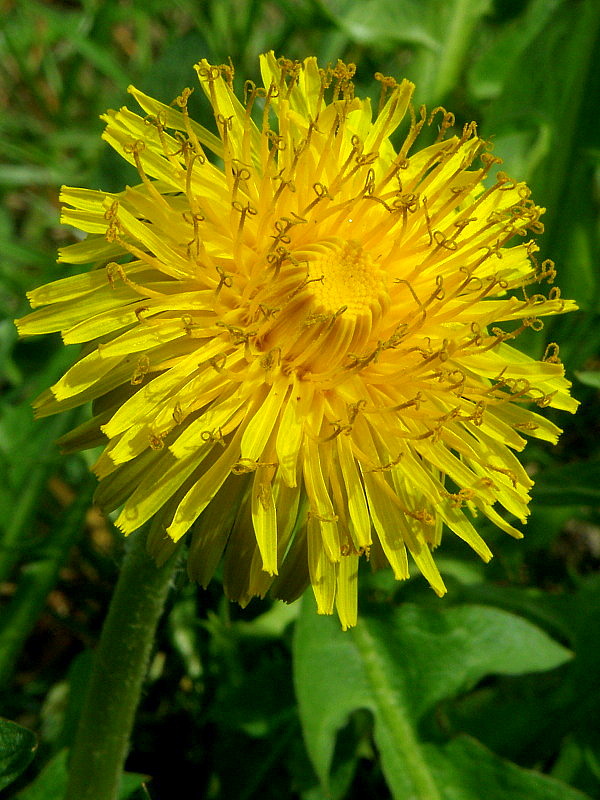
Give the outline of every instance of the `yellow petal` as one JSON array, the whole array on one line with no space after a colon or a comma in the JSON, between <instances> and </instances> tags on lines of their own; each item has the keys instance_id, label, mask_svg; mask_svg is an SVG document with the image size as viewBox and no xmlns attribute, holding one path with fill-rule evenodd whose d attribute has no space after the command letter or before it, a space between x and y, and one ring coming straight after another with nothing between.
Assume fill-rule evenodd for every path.
<instances>
[{"instance_id":1,"label":"yellow petal","mask_svg":"<svg viewBox=\"0 0 600 800\"><path fill-rule=\"evenodd\" d=\"M172 522L167 529L168 534L175 541L179 540L187 531L214 497L230 473L234 465L239 459L239 445L243 428L239 428L224 452L208 470L196 482L186 494L180 503L175 514Z\"/></svg>"},{"instance_id":2,"label":"yellow petal","mask_svg":"<svg viewBox=\"0 0 600 800\"><path fill-rule=\"evenodd\" d=\"M314 517L309 517L307 524L308 562L311 585L317 602L317 609L319 614L329 614L333 612L336 590L338 564L333 563L328 557L323 546L323 540L319 523Z\"/></svg>"},{"instance_id":3,"label":"yellow petal","mask_svg":"<svg viewBox=\"0 0 600 800\"><path fill-rule=\"evenodd\" d=\"M343 557L340 561L338 567L338 583L336 597L336 608L343 630L356 626L358 613L357 604L358 568L359 559L357 555L350 554Z\"/></svg>"},{"instance_id":4,"label":"yellow petal","mask_svg":"<svg viewBox=\"0 0 600 800\"><path fill-rule=\"evenodd\" d=\"M289 487L297 486L296 472L300 449L303 437L303 421L297 410L298 400L293 386L284 408L276 439L276 451L279 462L279 468L286 483Z\"/></svg>"},{"instance_id":5,"label":"yellow petal","mask_svg":"<svg viewBox=\"0 0 600 800\"><path fill-rule=\"evenodd\" d=\"M138 528L160 510L170 497L178 491L184 482L210 453L212 446L207 445L186 459L175 459L167 450L163 450L151 469L146 472L144 478L127 501L115 524L127 535ZM175 541L179 538L172 536Z\"/></svg>"},{"instance_id":6,"label":"yellow petal","mask_svg":"<svg viewBox=\"0 0 600 800\"><path fill-rule=\"evenodd\" d=\"M277 561L277 517L271 484L267 481L264 468L260 468L255 472L252 490L252 523L262 560L262 569L271 575L276 575L278 566Z\"/></svg>"},{"instance_id":7,"label":"yellow petal","mask_svg":"<svg viewBox=\"0 0 600 800\"><path fill-rule=\"evenodd\" d=\"M247 426L241 441L241 459L257 462L261 457L268 439L278 419L280 409L288 390L287 379L273 384L264 400L256 410Z\"/></svg>"},{"instance_id":8,"label":"yellow petal","mask_svg":"<svg viewBox=\"0 0 600 800\"><path fill-rule=\"evenodd\" d=\"M338 455L348 499L349 520L352 535L358 548L367 548L371 543L371 518L354 456L351 450L351 445L346 437L338 436L336 440Z\"/></svg>"},{"instance_id":9,"label":"yellow petal","mask_svg":"<svg viewBox=\"0 0 600 800\"><path fill-rule=\"evenodd\" d=\"M337 518L322 472L320 455L318 445L307 437L304 442L303 453L304 481L310 504L309 519L313 521L321 532L322 542L322 548L331 562L340 561L340 545L337 524Z\"/></svg>"}]
</instances>

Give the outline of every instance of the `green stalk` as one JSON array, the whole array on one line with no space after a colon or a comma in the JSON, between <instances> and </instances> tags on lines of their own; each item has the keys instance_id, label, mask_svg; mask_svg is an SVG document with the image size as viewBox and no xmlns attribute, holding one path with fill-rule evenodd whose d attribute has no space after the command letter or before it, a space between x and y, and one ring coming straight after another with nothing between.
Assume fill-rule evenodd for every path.
<instances>
[{"instance_id":1,"label":"green stalk","mask_svg":"<svg viewBox=\"0 0 600 800\"><path fill-rule=\"evenodd\" d=\"M157 624L161 615L178 558L176 553L160 569L146 551L144 534L134 534L125 556L98 647L74 744L71 751L69 781L65 800L117 800L124 762L128 751L130 736L148 664Z\"/></svg>"},{"instance_id":2,"label":"green stalk","mask_svg":"<svg viewBox=\"0 0 600 800\"><path fill-rule=\"evenodd\" d=\"M396 747L401 753L408 777L414 789L410 796L411 800L443 800L416 736L413 725L397 696L390 688L389 680L382 664L379 648L366 626L359 623L351 634L358 649L378 708L387 728L391 733Z\"/></svg>"}]
</instances>

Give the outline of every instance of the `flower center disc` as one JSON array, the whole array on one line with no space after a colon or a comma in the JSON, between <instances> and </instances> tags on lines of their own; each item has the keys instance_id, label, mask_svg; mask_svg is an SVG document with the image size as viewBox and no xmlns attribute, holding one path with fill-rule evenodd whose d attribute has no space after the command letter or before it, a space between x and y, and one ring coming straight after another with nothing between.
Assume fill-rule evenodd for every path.
<instances>
[{"instance_id":1,"label":"flower center disc","mask_svg":"<svg viewBox=\"0 0 600 800\"><path fill-rule=\"evenodd\" d=\"M341 243L323 244L309 263L309 277L314 313L328 315L342 314L347 321L357 321L358 317L366 316L372 327L380 319L390 305L390 299L387 291L384 271L377 266L369 253L364 251L360 244L352 239Z\"/></svg>"}]
</instances>

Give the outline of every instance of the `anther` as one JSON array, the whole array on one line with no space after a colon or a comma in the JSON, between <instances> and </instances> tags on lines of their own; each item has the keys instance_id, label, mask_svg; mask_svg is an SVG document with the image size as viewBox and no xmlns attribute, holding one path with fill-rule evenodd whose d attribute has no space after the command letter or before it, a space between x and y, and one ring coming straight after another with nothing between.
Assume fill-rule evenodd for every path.
<instances>
[{"instance_id":1,"label":"anther","mask_svg":"<svg viewBox=\"0 0 600 800\"><path fill-rule=\"evenodd\" d=\"M427 124L431 126L438 112L442 114L442 120L439 127L438 135L436 139L436 142L442 141L448 129L452 127L455 123L455 117L453 113L448 111L441 106L438 106L431 111Z\"/></svg>"},{"instance_id":2,"label":"anther","mask_svg":"<svg viewBox=\"0 0 600 800\"><path fill-rule=\"evenodd\" d=\"M225 367L227 359L227 355L223 354L209 358L208 362L213 369L218 373L222 373ZM198 366L202 366L201 364Z\"/></svg>"},{"instance_id":3,"label":"anther","mask_svg":"<svg viewBox=\"0 0 600 800\"><path fill-rule=\"evenodd\" d=\"M278 465L274 463L263 462L248 458L240 458L234 465L231 470L232 474L239 475L255 472L259 467L273 467Z\"/></svg>"},{"instance_id":4,"label":"anther","mask_svg":"<svg viewBox=\"0 0 600 800\"><path fill-rule=\"evenodd\" d=\"M164 448L164 435L157 435L153 433L149 433L149 441L151 449L156 450L160 450Z\"/></svg>"},{"instance_id":5,"label":"anther","mask_svg":"<svg viewBox=\"0 0 600 800\"><path fill-rule=\"evenodd\" d=\"M307 516L308 519L314 519L320 522L330 523L334 523L338 521L338 515L328 516L321 515L315 511L309 510Z\"/></svg>"},{"instance_id":6,"label":"anther","mask_svg":"<svg viewBox=\"0 0 600 800\"><path fill-rule=\"evenodd\" d=\"M438 230L433 232L433 237L435 241L438 246L451 251L455 251L458 247L457 243L451 240L446 238L445 234Z\"/></svg>"},{"instance_id":7,"label":"anther","mask_svg":"<svg viewBox=\"0 0 600 800\"><path fill-rule=\"evenodd\" d=\"M349 435L352 431L352 424L345 424L338 420L334 421L329 421L329 424L333 427L333 431L330 435L318 439L319 443L323 443L331 441L338 437L340 434Z\"/></svg>"},{"instance_id":8,"label":"anther","mask_svg":"<svg viewBox=\"0 0 600 800\"><path fill-rule=\"evenodd\" d=\"M278 365L281 361L281 347L277 346L269 351L267 354L260 359L260 364L263 369L268 372L277 364Z\"/></svg>"},{"instance_id":9,"label":"anther","mask_svg":"<svg viewBox=\"0 0 600 800\"><path fill-rule=\"evenodd\" d=\"M221 428L220 427L214 431L203 431L201 434L201 438L203 442L208 443L218 444L225 448L226 443L223 436Z\"/></svg>"},{"instance_id":10,"label":"anther","mask_svg":"<svg viewBox=\"0 0 600 800\"><path fill-rule=\"evenodd\" d=\"M552 342L547 345L542 361L549 363L561 363L559 356L559 344Z\"/></svg>"},{"instance_id":11,"label":"anther","mask_svg":"<svg viewBox=\"0 0 600 800\"><path fill-rule=\"evenodd\" d=\"M138 385L142 383L146 375L150 369L150 361L147 355L142 355L138 361L134 370L131 380L131 385Z\"/></svg>"},{"instance_id":12,"label":"anther","mask_svg":"<svg viewBox=\"0 0 600 800\"><path fill-rule=\"evenodd\" d=\"M383 472L388 471L392 469L400 463L405 453L400 452L396 458L386 463L370 469L366 472Z\"/></svg>"},{"instance_id":13,"label":"anther","mask_svg":"<svg viewBox=\"0 0 600 800\"><path fill-rule=\"evenodd\" d=\"M516 474L511 470L507 468L498 467L488 463L489 464L485 464L486 467L494 471L507 476L515 489L517 486L518 480Z\"/></svg>"},{"instance_id":14,"label":"anther","mask_svg":"<svg viewBox=\"0 0 600 800\"><path fill-rule=\"evenodd\" d=\"M107 279L111 287L115 289L115 279L117 275L124 282L126 282L126 276L125 271L123 266L115 262L109 262L106 266Z\"/></svg>"},{"instance_id":15,"label":"anther","mask_svg":"<svg viewBox=\"0 0 600 800\"><path fill-rule=\"evenodd\" d=\"M256 337L256 331L245 331L242 329L228 324L220 320L215 323L218 327L226 329L231 336L234 344L235 345L247 344L251 338Z\"/></svg>"},{"instance_id":16,"label":"anther","mask_svg":"<svg viewBox=\"0 0 600 800\"><path fill-rule=\"evenodd\" d=\"M352 425L356 419L359 413L364 409L367 404L367 400L360 400L354 403L347 404L347 408L348 418L349 425Z\"/></svg>"},{"instance_id":17,"label":"anther","mask_svg":"<svg viewBox=\"0 0 600 800\"><path fill-rule=\"evenodd\" d=\"M228 274L218 265L216 265L215 268L219 276L219 282L214 292L218 295L223 287L224 286L227 288L231 288L233 284L233 276Z\"/></svg>"},{"instance_id":18,"label":"anther","mask_svg":"<svg viewBox=\"0 0 600 800\"><path fill-rule=\"evenodd\" d=\"M172 414L173 419L176 424L180 424L183 420L185 416L179 401L177 401L173 409Z\"/></svg>"},{"instance_id":19,"label":"anther","mask_svg":"<svg viewBox=\"0 0 600 800\"><path fill-rule=\"evenodd\" d=\"M544 324L542 320L536 317L529 317L523 319L523 324L528 327L537 332L541 331L544 327Z\"/></svg>"},{"instance_id":20,"label":"anther","mask_svg":"<svg viewBox=\"0 0 600 800\"><path fill-rule=\"evenodd\" d=\"M424 195L422 198L422 203L424 211L426 225L429 237L429 245L431 246L434 240L432 231L431 226L431 222L427 203L427 199Z\"/></svg>"}]
</instances>

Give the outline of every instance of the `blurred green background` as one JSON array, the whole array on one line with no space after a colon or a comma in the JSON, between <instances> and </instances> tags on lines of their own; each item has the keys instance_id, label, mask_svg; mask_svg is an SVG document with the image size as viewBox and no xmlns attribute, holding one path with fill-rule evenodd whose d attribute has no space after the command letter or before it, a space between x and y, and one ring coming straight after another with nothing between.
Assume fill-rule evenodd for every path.
<instances>
[{"instance_id":1,"label":"blurred green background","mask_svg":"<svg viewBox=\"0 0 600 800\"><path fill-rule=\"evenodd\" d=\"M180 578L161 626L129 757L122 798L303 798L408 798L406 741L425 778L418 800L583 800L600 796L600 567L599 353L600 3L596 0L176 0L43 1L0 3L0 438L0 715L16 724L0 723L0 789L21 800L60 800L65 785L65 752L72 738L90 662L117 575L123 541L91 504L94 482L88 473L89 455L62 457L52 442L82 417L78 411L34 423L29 402L56 379L76 355L55 336L18 341L12 319L27 312L26 291L67 273L55 260L57 247L75 239L72 231L59 225L58 191L61 183L115 191L138 176L101 141L101 111L128 103L129 83L167 103L196 80L192 65L203 57L217 64L232 58L240 90L245 78L258 79L258 54L270 49L294 59L315 54L323 64L341 59L357 63L357 92L378 96L375 71L416 82L416 102L454 110L458 126L475 118L509 174L529 182L537 202L547 208L541 254L556 261L563 295L577 299L581 312L547 322L543 332L521 343L537 356L555 340L582 406L576 416L549 412L565 432L556 449L531 442L523 457L536 482L530 523L520 543L481 525L496 557L486 568L462 544L447 537L437 555L450 594L437 601L419 577L398 586L387 572L364 576L360 601L363 618L357 632L341 634L335 621L316 617L309 598L290 607L259 600L243 611L224 600L217 580L205 593ZM193 112L211 128L207 107L197 103Z\"/></svg>"}]
</instances>

